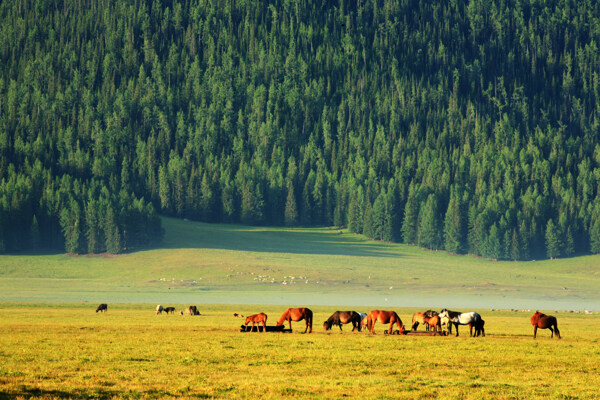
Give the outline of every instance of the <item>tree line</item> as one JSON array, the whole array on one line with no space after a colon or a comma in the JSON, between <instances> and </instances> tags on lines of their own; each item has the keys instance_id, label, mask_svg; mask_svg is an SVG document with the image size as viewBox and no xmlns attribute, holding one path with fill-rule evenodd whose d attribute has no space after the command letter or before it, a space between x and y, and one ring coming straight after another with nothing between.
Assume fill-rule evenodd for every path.
<instances>
[{"instance_id":1,"label":"tree line","mask_svg":"<svg viewBox=\"0 0 600 400\"><path fill-rule=\"evenodd\" d=\"M159 214L210 222L281 225L336 225L376 239L501 259L527 259L600 252L600 126L600 6L592 0L508 0L445 2L411 0L263 1L134 0L127 2L72 0L25 0L0 3L0 251L63 247L68 252L115 252L159 242L162 232Z\"/></svg>"}]
</instances>

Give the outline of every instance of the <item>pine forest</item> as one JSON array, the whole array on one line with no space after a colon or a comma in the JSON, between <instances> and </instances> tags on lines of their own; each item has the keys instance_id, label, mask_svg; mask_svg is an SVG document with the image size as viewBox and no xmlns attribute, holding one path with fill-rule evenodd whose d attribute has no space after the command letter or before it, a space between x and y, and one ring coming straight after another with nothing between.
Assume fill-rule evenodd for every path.
<instances>
[{"instance_id":1,"label":"pine forest","mask_svg":"<svg viewBox=\"0 0 600 400\"><path fill-rule=\"evenodd\" d=\"M63 251L70 253L115 253L161 243L161 215L208 222L259 225L346 227L369 238L497 259L518 260L561 257L600 252L600 2L589 0L236 0L17 0L0 2L0 252Z\"/></svg>"}]
</instances>

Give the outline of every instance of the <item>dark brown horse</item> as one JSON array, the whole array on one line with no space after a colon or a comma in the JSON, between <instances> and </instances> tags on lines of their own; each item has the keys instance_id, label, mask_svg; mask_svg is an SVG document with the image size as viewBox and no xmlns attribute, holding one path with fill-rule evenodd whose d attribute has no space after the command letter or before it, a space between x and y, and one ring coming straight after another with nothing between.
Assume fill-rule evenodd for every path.
<instances>
[{"instance_id":1,"label":"dark brown horse","mask_svg":"<svg viewBox=\"0 0 600 400\"><path fill-rule=\"evenodd\" d=\"M172 313L170 314L174 314L175 310L175 307L166 307L165 309L164 307L164 312L167 314Z\"/></svg>"},{"instance_id":2,"label":"dark brown horse","mask_svg":"<svg viewBox=\"0 0 600 400\"><path fill-rule=\"evenodd\" d=\"M99 305L96 310L96 314L98 312L106 312L107 310L107 304L103 303Z\"/></svg>"},{"instance_id":3,"label":"dark brown horse","mask_svg":"<svg viewBox=\"0 0 600 400\"><path fill-rule=\"evenodd\" d=\"M308 330L310 334L312 331L313 313L310 309L306 308L288 308L281 316L277 322L276 326L280 326L284 324L285 321L288 321L291 329L291 321L300 321L304 319L306 323L306 328L304 334Z\"/></svg>"},{"instance_id":4,"label":"dark brown horse","mask_svg":"<svg viewBox=\"0 0 600 400\"><path fill-rule=\"evenodd\" d=\"M252 330L254 330L255 324L260 323L262 323L264 328L262 332L266 332L266 327L267 315L263 313L258 313L260 314L255 314L247 317L245 321L245 325L247 326L251 321L252 323Z\"/></svg>"},{"instance_id":5,"label":"dark brown horse","mask_svg":"<svg viewBox=\"0 0 600 400\"><path fill-rule=\"evenodd\" d=\"M338 325L342 332L342 324L352 323L353 327L353 331L357 329L360 333L361 329L361 319L360 314L354 311L337 311L330 316L328 320L324 322L323 327L325 331L330 330L334 325Z\"/></svg>"},{"instance_id":6,"label":"dark brown horse","mask_svg":"<svg viewBox=\"0 0 600 400\"><path fill-rule=\"evenodd\" d=\"M485 328L484 330L485 321L481 318L468 325L470 329L475 328L475 331L473 335L475 337L481 336L485 337Z\"/></svg>"},{"instance_id":7,"label":"dark brown horse","mask_svg":"<svg viewBox=\"0 0 600 400\"><path fill-rule=\"evenodd\" d=\"M537 330L538 328L545 329L550 329L551 333L551 339L554 335L555 332L558 339L561 338L559 330L557 326L557 319L553 316L549 316L537 311L530 319L531 323L534 327L534 339L536 338Z\"/></svg>"},{"instance_id":8,"label":"dark brown horse","mask_svg":"<svg viewBox=\"0 0 600 400\"><path fill-rule=\"evenodd\" d=\"M398 326L400 335L404 332L404 327L401 320L397 314L393 311L374 310L369 313L367 317L369 331L373 334L375 333L374 327L377 320L378 320L383 324L391 323L389 327L388 332L393 332L393 327L394 323Z\"/></svg>"}]
</instances>

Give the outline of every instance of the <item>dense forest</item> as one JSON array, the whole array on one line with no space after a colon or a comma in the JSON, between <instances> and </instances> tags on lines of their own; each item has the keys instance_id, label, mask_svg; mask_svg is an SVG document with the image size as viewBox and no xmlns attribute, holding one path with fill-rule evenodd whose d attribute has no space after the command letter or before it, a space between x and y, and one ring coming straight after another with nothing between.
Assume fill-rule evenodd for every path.
<instances>
[{"instance_id":1,"label":"dense forest","mask_svg":"<svg viewBox=\"0 0 600 400\"><path fill-rule=\"evenodd\" d=\"M492 0L488 1L380 0L325 1L303 0L147 0L19 0L0 2L0 252L58 249L73 253L117 252L156 243L162 236L159 214L203 221L250 224L343 226L374 239L410 243L460 254L469 253L495 259L528 259L600 252L600 3L590 0Z\"/></svg>"}]
</instances>

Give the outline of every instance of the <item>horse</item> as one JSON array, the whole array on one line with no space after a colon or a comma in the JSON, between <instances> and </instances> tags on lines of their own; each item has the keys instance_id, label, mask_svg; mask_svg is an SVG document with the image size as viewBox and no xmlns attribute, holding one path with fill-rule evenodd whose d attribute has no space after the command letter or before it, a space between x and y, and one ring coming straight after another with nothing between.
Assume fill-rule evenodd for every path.
<instances>
[{"instance_id":1,"label":"horse","mask_svg":"<svg viewBox=\"0 0 600 400\"><path fill-rule=\"evenodd\" d=\"M456 336L460 336L459 335L458 325L470 325L470 336L473 336L472 327L480 323L481 317L477 312L461 313L444 309L440 312L439 316L441 319L445 318L449 319L448 327L449 329L449 333L451 333L451 325L449 324L454 324L456 331Z\"/></svg>"},{"instance_id":2,"label":"horse","mask_svg":"<svg viewBox=\"0 0 600 400\"><path fill-rule=\"evenodd\" d=\"M262 332L266 332L266 327L267 315L264 313L261 313L257 314L251 315L246 318L245 323L246 327L251 321L252 323L252 330L254 330L255 324L262 323L264 328Z\"/></svg>"},{"instance_id":3,"label":"horse","mask_svg":"<svg viewBox=\"0 0 600 400\"><path fill-rule=\"evenodd\" d=\"M312 331L313 313L310 309L306 308L288 308L281 316L277 322L276 326L280 326L284 324L285 321L288 321L290 326L290 330L292 329L291 324L292 321L300 321L304 319L306 323L306 328L304 334L308 330L310 334Z\"/></svg>"},{"instance_id":4,"label":"horse","mask_svg":"<svg viewBox=\"0 0 600 400\"><path fill-rule=\"evenodd\" d=\"M174 314L175 310L175 307L165 307L163 311L167 314L172 313L170 314Z\"/></svg>"},{"instance_id":5,"label":"horse","mask_svg":"<svg viewBox=\"0 0 600 400\"><path fill-rule=\"evenodd\" d=\"M558 339L561 339L560 332L557 325L557 319L553 316L546 315L538 311L536 311L530 319L531 323L534 327L534 339L536 338L537 330L538 328L545 329L550 329L551 333L551 338L553 338L555 332Z\"/></svg>"},{"instance_id":6,"label":"horse","mask_svg":"<svg viewBox=\"0 0 600 400\"><path fill-rule=\"evenodd\" d=\"M378 319L383 324L390 323L389 332L393 332L393 327L394 323L398 326L400 335L404 332L404 327L400 318L394 311L372 310L367 317L368 326L369 330L372 334L375 334L375 330L374 328L375 324Z\"/></svg>"},{"instance_id":7,"label":"horse","mask_svg":"<svg viewBox=\"0 0 600 400\"><path fill-rule=\"evenodd\" d=\"M99 305L96 310L96 314L98 312L106 312L107 310L107 304L103 303Z\"/></svg>"},{"instance_id":8,"label":"horse","mask_svg":"<svg viewBox=\"0 0 600 400\"><path fill-rule=\"evenodd\" d=\"M192 316L195 315L200 315L199 311L198 311L196 306L194 305L193 305L186 308L186 313Z\"/></svg>"},{"instance_id":9,"label":"horse","mask_svg":"<svg viewBox=\"0 0 600 400\"><path fill-rule=\"evenodd\" d=\"M473 326L475 329L475 331L474 336L477 337L481 335L481 336L485 337L485 330L484 328L485 322L483 319L479 319L479 321L474 323L473 325L469 324L469 328L472 329Z\"/></svg>"},{"instance_id":10,"label":"horse","mask_svg":"<svg viewBox=\"0 0 600 400\"><path fill-rule=\"evenodd\" d=\"M337 311L330 316L328 320L324 322L323 327L326 332L331 329L333 325L338 325L342 332L342 324L352 323L353 327L353 331L357 329L360 333L361 329L361 321L360 314L354 311Z\"/></svg>"},{"instance_id":11,"label":"horse","mask_svg":"<svg viewBox=\"0 0 600 400\"><path fill-rule=\"evenodd\" d=\"M161 314L164 310L163 306L161 305L157 305L156 309L156 313L157 315Z\"/></svg>"},{"instance_id":12,"label":"horse","mask_svg":"<svg viewBox=\"0 0 600 400\"><path fill-rule=\"evenodd\" d=\"M361 319L361 321L360 325L362 330L368 331L368 317L366 313L359 313L359 315Z\"/></svg>"},{"instance_id":13,"label":"horse","mask_svg":"<svg viewBox=\"0 0 600 400\"><path fill-rule=\"evenodd\" d=\"M429 330L431 330L437 332L438 330L441 331L441 326L439 314L429 318L425 316L426 320L426 324L429 326Z\"/></svg>"}]
</instances>

